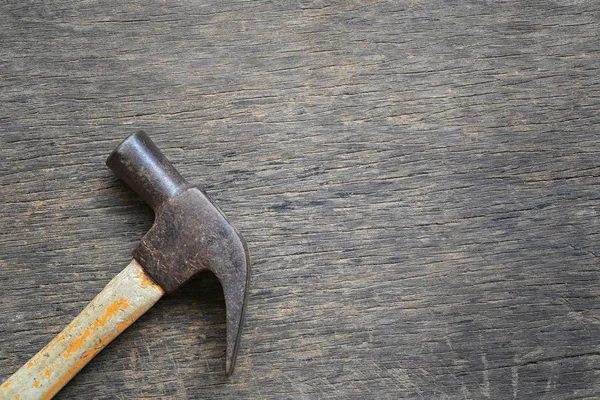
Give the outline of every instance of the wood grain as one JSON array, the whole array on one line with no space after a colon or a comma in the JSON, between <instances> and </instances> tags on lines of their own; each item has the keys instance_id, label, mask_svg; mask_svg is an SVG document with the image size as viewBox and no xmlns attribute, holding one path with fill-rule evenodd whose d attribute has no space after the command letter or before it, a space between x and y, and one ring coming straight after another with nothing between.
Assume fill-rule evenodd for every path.
<instances>
[{"instance_id":1,"label":"wood grain","mask_svg":"<svg viewBox=\"0 0 600 400\"><path fill-rule=\"evenodd\" d=\"M189 181L204 186L247 239L254 263L248 314L236 372L228 381L224 376L225 330L224 306L218 282L208 274L161 301L89 364L55 399L189 399L366 399L533 399L591 399L600 397L600 40L600 9L596 1L360 1L86 2L3 2L0 14L0 380L5 379L64 327L127 263L131 251L152 223L152 212L104 167L105 156L128 134L143 127Z\"/></svg>"}]
</instances>

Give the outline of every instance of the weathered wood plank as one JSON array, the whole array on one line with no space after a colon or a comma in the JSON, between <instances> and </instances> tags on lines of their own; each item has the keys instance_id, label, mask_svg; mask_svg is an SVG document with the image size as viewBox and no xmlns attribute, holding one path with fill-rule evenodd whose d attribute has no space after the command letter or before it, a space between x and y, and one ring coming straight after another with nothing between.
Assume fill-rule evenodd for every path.
<instances>
[{"instance_id":1,"label":"weathered wood plank","mask_svg":"<svg viewBox=\"0 0 600 400\"><path fill-rule=\"evenodd\" d=\"M3 3L0 11L0 381L6 378L66 325L128 262L130 253L152 222L152 213L103 166L105 157L127 134L144 127L188 180L203 185L244 233L254 260L252 291L237 372L229 381L223 377L225 342L224 307L217 282L210 275L164 299L98 356L55 398L59 399L94 398L271 398L551 398L596 398L600 396L600 163L599 7L595 1L457 2L413 1L283 2L101 2Z\"/></svg>"}]
</instances>

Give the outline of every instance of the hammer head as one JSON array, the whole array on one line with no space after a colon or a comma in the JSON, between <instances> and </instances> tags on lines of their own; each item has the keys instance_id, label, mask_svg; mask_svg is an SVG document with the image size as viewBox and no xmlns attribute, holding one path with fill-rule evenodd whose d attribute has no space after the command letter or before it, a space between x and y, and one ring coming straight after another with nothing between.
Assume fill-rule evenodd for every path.
<instances>
[{"instance_id":1,"label":"hammer head","mask_svg":"<svg viewBox=\"0 0 600 400\"><path fill-rule=\"evenodd\" d=\"M140 131L128 138L116 148L106 161L109 168L135 191L155 212L155 223L132 254L151 277L168 293L173 292L199 272L211 270L220 281L224 294L226 309L227 350L226 359L226 371L229 376L233 371L237 354L247 299L250 270L250 258L245 241L219 208L204 192L186 182L145 133Z\"/></svg>"}]
</instances>

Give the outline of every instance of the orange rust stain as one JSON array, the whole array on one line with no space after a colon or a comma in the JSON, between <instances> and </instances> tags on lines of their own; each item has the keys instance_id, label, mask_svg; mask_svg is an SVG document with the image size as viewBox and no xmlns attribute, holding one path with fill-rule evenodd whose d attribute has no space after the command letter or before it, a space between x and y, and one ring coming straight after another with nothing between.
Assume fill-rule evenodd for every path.
<instances>
[{"instance_id":1,"label":"orange rust stain","mask_svg":"<svg viewBox=\"0 0 600 400\"><path fill-rule=\"evenodd\" d=\"M15 396L15 400L19 400L21 396L22 395L18 394Z\"/></svg>"},{"instance_id":2,"label":"orange rust stain","mask_svg":"<svg viewBox=\"0 0 600 400\"><path fill-rule=\"evenodd\" d=\"M7 388L9 387L11 383L9 381L5 381L7 382L3 383L2 388Z\"/></svg>"},{"instance_id":3,"label":"orange rust stain","mask_svg":"<svg viewBox=\"0 0 600 400\"><path fill-rule=\"evenodd\" d=\"M35 388L39 388L40 386L40 382L36 380L33 385L32 388L35 387Z\"/></svg>"},{"instance_id":4,"label":"orange rust stain","mask_svg":"<svg viewBox=\"0 0 600 400\"><path fill-rule=\"evenodd\" d=\"M93 334L95 330L103 326L114 317L115 317L119 310L129 308L129 302L124 298L122 297L118 300L114 301L111 305L107 307L105 313L101 318L96 320L90 328L85 330L81 336L73 341L70 347L65 352L63 355L64 358L68 358L76 351L82 347L86 338Z\"/></svg>"},{"instance_id":5,"label":"orange rust stain","mask_svg":"<svg viewBox=\"0 0 600 400\"><path fill-rule=\"evenodd\" d=\"M32 365L38 362L41 358L44 353L42 351L42 353L37 355L32 361L31 363Z\"/></svg>"},{"instance_id":6,"label":"orange rust stain","mask_svg":"<svg viewBox=\"0 0 600 400\"><path fill-rule=\"evenodd\" d=\"M125 321L117 325L117 331L120 333L128 327L140 316L147 311L147 307L143 306L140 310L135 312Z\"/></svg>"},{"instance_id":7,"label":"orange rust stain","mask_svg":"<svg viewBox=\"0 0 600 400\"><path fill-rule=\"evenodd\" d=\"M56 345L65 339L65 334L61 334L56 338L49 343L33 358L26 364L26 369L30 369L36 363L44 356L48 354Z\"/></svg>"},{"instance_id":8,"label":"orange rust stain","mask_svg":"<svg viewBox=\"0 0 600 400\"><path fill-rule=\"evenodd\" d=\"M157 284L142 270L135 276L140 279L140 285L142 288L151 287L160 290L161 292L165 291Z\"/></svg>"},{"instance_id":9,"label":"orange rust stain","mask_svg":"<svg viewBox=\"0 0 600 400\"><path fill-rule=\"evenodd\" d=\"M111 341L119 334L115 332L111 332L110 334L93 348L72 367L69 370L49 391L45 393L41 400L49 400L84 366L101 350Z\"/></svg>"},{"instance_id":10,"label":"orange rust stain","mask_svg":"<svg viewBox=\"0 0 600 400\"><path fill-rule=\"evenodd\" d=\"M52 369L50 368L46 368L45 373L46 377L49 378L50 378L50 377L52 373Z\"/></svg>"},{"instance_id":11,"label":"orange rust stain","mask_svg":"<svg viewBox=\"0 0 600 400\"><path fill-rule=\"evenodd\" d=\"M29 369L34 366L34 364L38 362L45 353L44 352L45 348L27 363L26 369Z\"/></svg>"},{"instance_id":12,"label":"orange rust stain","mask_svg":"<svg viewBox=\"0 0 600 400\"><path fill-rule=\"evenodd\" d=\"M61 334L45 346L42 351L43 353L47 353L59 343L65 339L65 334ZM41 358L41 354L36 357L35 361L37 361Z\"/></svg>"}]
</instances>

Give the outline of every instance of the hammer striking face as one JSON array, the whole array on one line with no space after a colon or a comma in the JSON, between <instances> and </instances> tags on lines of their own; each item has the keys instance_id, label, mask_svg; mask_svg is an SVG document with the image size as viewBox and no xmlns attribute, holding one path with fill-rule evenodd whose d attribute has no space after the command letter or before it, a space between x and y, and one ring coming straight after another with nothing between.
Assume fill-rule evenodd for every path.
<instances>
[{"instance_id":1,"label":"hammer striking face","mask_svg":"<svg viewBox=\"0 0 600 400\"><path fill-rule=\"evenodd\" d=\"M227 342L226 361L226 372L229 376L233 371L237 354L247 298L250 269L249 255L243 238L206 194L186 182L144 132L138 132L121 143L108 158L107 165L145 201L153 208L156 217L153 225L133 254L134 260L93 299L72 323L27 363L0 386L0 399L50 399L84 366L112 340L151 307L166 293L173 292L199 272L209 270L220 280L225 297Z\"/></svg>"}]
</instances>

